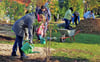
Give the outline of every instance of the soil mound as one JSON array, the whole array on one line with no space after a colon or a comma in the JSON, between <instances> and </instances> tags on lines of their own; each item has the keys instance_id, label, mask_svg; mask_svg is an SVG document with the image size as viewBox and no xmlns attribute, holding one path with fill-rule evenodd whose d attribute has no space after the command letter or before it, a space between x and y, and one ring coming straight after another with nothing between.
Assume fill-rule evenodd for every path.
<instances>
[{"instance_id":1,"label":"soil mound","mask_svg":"<svg viewBox=\"0 0 100 62\"><path fill-rule=\"evenodd\" d=\"M79 30L81 30L81 33L85 33L96 34L100 34L100 19L94 19L96 20L90 19L86 19L88 20L81 20L76 29Z\"/></svg>"}]
</instances>

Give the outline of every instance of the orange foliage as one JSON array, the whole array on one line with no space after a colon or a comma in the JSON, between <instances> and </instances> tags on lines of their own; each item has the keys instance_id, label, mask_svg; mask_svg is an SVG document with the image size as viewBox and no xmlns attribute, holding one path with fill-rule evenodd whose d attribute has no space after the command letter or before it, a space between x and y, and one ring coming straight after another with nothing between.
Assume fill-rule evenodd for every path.
<instances>
[{"instance_id":1,"label":"orange foliage","mask_svg":"<svg viewBox=\"0 0 100 62\"><path fill-rule=\"evenodd\" d=\"M48 0L44 0L40 1L42 0L38 0L36 1L36 5L38 5L40 7L46 3L47 1Z\"/></svg>"},{"instance_id":2,"label":"orange foliage","mask_svg":"<svg viewBox=\"0 0 100 62\"><path fill-rule=\"evenodd\" d=\"M27 7L31 1L32 0L13 0L15 1L19 2L17 3L25 4Z\"/></svg>"},{"instance_id":3,"label":"orange foliage","mask_svg":"<svg viewBox=\"0 0 100 62\"><path fill-rule=\"evenodd\" d=\"M32 0L9 0L10 2L15 1L21 4L25 4L25 6L28 6L31 1Z\"/></svg>"}]
</instances>

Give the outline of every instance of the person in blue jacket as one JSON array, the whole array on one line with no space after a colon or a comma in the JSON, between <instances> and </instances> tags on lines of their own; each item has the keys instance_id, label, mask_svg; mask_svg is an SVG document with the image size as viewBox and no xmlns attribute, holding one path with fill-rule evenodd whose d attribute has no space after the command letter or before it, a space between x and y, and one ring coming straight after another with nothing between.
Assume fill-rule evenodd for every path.
<instances>
[{"instance_id":1,"label":"person in blue jacket","mask_svg":"<svg viewBox=\"0 0 100 62\"><path fill-rule=\"evenodd\" d=\"M74 21L76 26L78 25L77 22L77 20L79 24L80 20L80 17L78 12L74 12L76 13L72 14L72 22L74 25Z\"/></svg>"},{"instance_id":2,"label":"person in blue jacket","mask_svg":"<svg viewBox=\"0 0 100 62\"><path fill-rule=\"evenodd\" d=\"M92 16L94 20L95 18L93 11L92 10L90 11L86 11L88 12L84 13L84 19L91 18Z\"/></svg>"},{"instance_id":3,"label":"person in blue jacket","mask_svg":"<svg viewBox=\"0 0 100 62\"><path fill-rule=\"evenodd\" d=\"M15 42L13 46L11 56L15 56L16 57L17 56L16 51L17 53L17 46L19 46L20 55L21 57L20 56L21 59L28 58L21 49L23 41L23 39L25 32L26 27L28 30L29 38L29 42L32 43L33 37L33 25L35 22L35 15L32 11L32 13L27 14L21 18L16 21L12 27L12 29L15 33L16 37Z\"/></svg>"}]
</instances>

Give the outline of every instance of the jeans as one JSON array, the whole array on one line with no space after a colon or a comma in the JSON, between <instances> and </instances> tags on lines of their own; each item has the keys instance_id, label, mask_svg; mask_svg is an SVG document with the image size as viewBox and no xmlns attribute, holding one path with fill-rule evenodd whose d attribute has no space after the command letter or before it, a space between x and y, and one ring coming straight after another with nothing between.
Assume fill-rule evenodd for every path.
<instances>
[{"instance_id":1,"label":"jeans","mask_svg":"<svg viewBox=\"0 0 100 62\"><path fill-rule=\"evenodd\" d=\"M69 29L70 20L64 18L65 24L66 22L65 29Z\"/></svg>"},{"instance_id":2,"label":"jeans","mask_svg":"<svg viewBox=\"0 0 100 62\"><path fill-rule=\"evenodd\" d=\"M77 22L78 16L75 16L74 20L76 27L78 25Z\"/></svg>"},{"instance_id":3,"label":"jeans","mask_svg":"<svg viewBox=\"0 0 100 62\"><path fill-rule=\"evenodd\" d=\"M36 33L36 35L38 39L39 40L40 40L40 36L42 35Z\"/></svg>"},{"instance_id":4,"label":"jeans","mask_svg":"<svg viewBox=\"0 0 100 62\"><path fill-rule=\"evenodd\" d=\"M24 52L21 50L22 45L23 41L23 37L21 37L17 35L16 36L15 43L14 43L12 51L12 55L16 55L17 47L18 45L19 47L20 55L23 56L25 56Z\"/></svg>"},{"instance_id":5,"label":"jeans","mask_svg":"<svg viewBox=\"0 0 100 62\"><path fill-rule=\"evenodd\" d=\"M84 19L87 19L85 16Z\"/></svg>"}]
</instances>

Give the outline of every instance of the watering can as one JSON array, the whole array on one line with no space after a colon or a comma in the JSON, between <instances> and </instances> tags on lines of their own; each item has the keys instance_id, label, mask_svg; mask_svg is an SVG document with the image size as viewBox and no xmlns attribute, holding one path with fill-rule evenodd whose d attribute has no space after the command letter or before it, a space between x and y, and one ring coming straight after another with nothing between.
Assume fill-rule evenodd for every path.
<instances>
[{"instance_id":1,"label":"watering can","mask_svg":"<svg viewBox=\"0 0 100 62\"><path fill-rule=\"evenodd\" d=\"M46 44L45 38L44 38L40 36L39 35L40 39L40 43L42 44Z\"/></svg>"},{"instance_id":2,"label":"watering can","mask_svg":"<svg viewBox=\"0 0 100 62\"><path fill-rule=\"evenodd\" d=\"M24 40L23 45L21 49L25 54L37 53L41 53L37 51L33 51L34 45L35 44L31 44L30 45L29 40ZM26 43L26 41L27 41L27 42Z\"/></svg>"}]
</instances>

